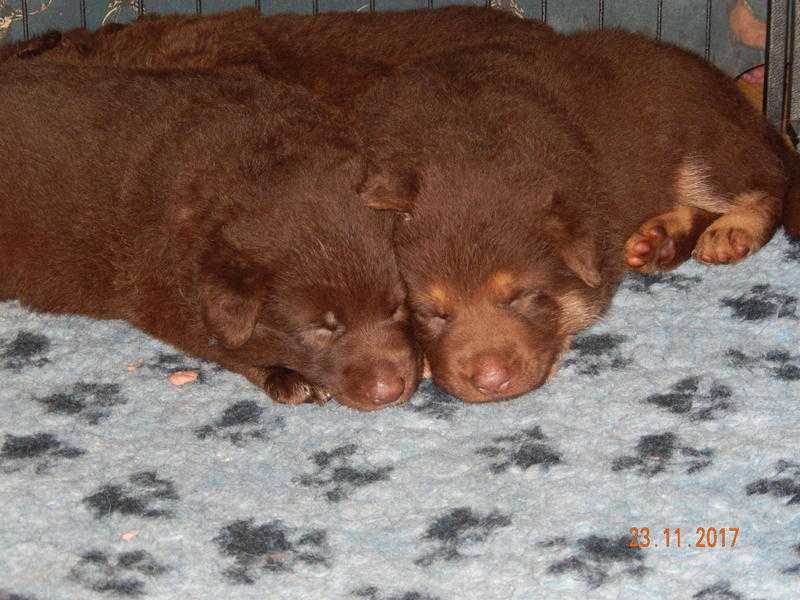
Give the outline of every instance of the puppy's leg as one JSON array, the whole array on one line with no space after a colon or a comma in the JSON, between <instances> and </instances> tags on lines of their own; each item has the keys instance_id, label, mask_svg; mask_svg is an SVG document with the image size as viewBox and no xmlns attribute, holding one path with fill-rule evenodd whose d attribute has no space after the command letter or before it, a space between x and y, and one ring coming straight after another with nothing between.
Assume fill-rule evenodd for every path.
<instances>
[{"instance_id":1,"label":"puppy's leg","mask_svg":"<svg viewBox=\"0 0 800 600\"><path fill-rule=\"evenodd\" d=\"M701 235L692 254L699 261L710 264L729 264L737 262L756 251L769 241L779 225L782 209L781 200L764 192L750 191L738 195L734 200L734 207L711 224Z\"/></svg>"},{"instance_id":2,"label":"puppy's leg","mask_svg":"<svg viewBox=\"0 0 800 600\"><path fill-rule=\"evenodd\" d=\"M293 405L307 403L323 404L330 396L322 389L313 385L303 378L298 372L283 368L276 367L262 370L264 379L261 386L275 402Z\"/></svg>"},{"instance_id":3,"label":"puppy's leg","mask_svg":"<svg viewBox=\"0 0 800 600\"><path fill-rule=\"evenodd\" d=\"M635 233L628 238L624 251L626 264L632 269L642 272L667 271L673 269L690 257L698 239L706 228L720 216L699 208L680 205L670 211L656 216L643 223Z\"/></svg>"}]
</instances>

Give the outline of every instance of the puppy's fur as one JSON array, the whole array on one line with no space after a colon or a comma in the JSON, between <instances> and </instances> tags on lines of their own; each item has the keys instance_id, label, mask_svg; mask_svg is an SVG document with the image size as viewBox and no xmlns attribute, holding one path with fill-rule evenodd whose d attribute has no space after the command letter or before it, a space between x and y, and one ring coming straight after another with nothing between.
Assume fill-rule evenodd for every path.
<instances>
[{"instance_id":1,"label":"puppy's fur","mask_svg":"<svg viewBox=\"0 0 800 600\"><path fill-rule=\"evenodd\" d=\"M331 105L345 106L377 81L388 76L400 65L440 51L444 48L454 49L482 43L503 43L524 38L529 43L555 35L548 26L540 22L521 19L507 12L475 7L450 6L441 9L371 13L331 13L314 16L290 15L261 16L252 8L202 17L177 15L145 17L129 25L108 25L95 32L78 29L62 34L54 32L0 50L0 61L13 57L29 58L39 56L41 60L109 64L148 68L194 68L216 70L244 70L302 85Z\"/></svg>"},{"instance_id":2,"label":"puppy's fur","mask_svg":"<svg viewBox=\"0 0 800 600\"><path fill-rule=\"evenodd\" d=\"M0 131L0 151L8 159L0 174L0 296L46 312L82 314L101 319L123 319L183 350L217 362L259 384L278 401L299 402L329 393L348 406L368 410L407 399L416 387L420 368L403 305L404 293L390 241L392 219L365 208L356 192L366 169L355 142L309 94L278 82L199 74L8 63L0 73L0 101L7 117Z\"/></svg>"},{"instance_id":3,"label":"puppy's fur","mask_svg":"<svg viewBox=\"0 0 800 600\"><path fill-rule=\"evenodd\" d=\"M405 212L395 234L401 273L408 283L418 335L437 384L468 401L490 401L514 396L541 385L554 371L573 334L602 316L624 272L623 249L627 238L645 221L683 206L715 215L708 230L695 226L695 240L716 225L720 239L729 240L734 230L747 237L751 252L773 234L786 188L787 157L775 133L740 97L732 82L710 65L681 51L634 34L612 31L571 35L539 44L530 52L517 45L471 49L442 55L409 68L367 93L358 107L365 120L365 139L372 140L377 170L367 181L361 194L371 207Z\"/></svg>"}]
</instances>

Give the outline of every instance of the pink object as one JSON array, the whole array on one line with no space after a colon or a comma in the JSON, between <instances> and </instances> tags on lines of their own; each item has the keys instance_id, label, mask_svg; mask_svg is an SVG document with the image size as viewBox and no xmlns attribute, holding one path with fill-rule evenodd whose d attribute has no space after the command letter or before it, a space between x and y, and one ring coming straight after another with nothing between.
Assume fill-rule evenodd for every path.
<instances>
[{"instance_id":1,"label":"pink object","mask_svg":"<svg viewBox=\"0 0 800 600\"><path fill-rule=\"evenodd\" d=\"M195 381L198 379L199 373L196 371L179 371L172 373L169 377L169 382L176 386L181 386Z\"/></svg>"}]
</instances>

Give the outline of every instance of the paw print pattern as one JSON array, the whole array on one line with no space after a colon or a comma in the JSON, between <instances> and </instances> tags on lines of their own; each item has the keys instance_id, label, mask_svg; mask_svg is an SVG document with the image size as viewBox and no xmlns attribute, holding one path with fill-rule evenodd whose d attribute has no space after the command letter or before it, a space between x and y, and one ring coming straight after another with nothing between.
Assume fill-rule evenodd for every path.
<instances>
[{"instance_id":1,"label":"paw print pattern","mask_svg":"<svg viewBox=\"0 0 800 600\"><path fill-rule=\"evenodd\" d=\"M780 498L787 498L786 504L791 505L800 504L800 463L783 460L779 460L776 465L774 477L759 479L747 485L746 489L747 495L764 494L768 494Z\"/></svg>"},{"instance_id":2,"label":"paw print pattern","mask_svg":"<svg viewBox=\"0 0 800 600\"><path fill-rule=\"evenodd\" d=\"M726 581L721 581L700 590L692 596L692 599L699 600L750 600L744 595L733 590L730 583Z\"/></svg>"},{"instance_id":3,"label":"paw print pattern","mask_svg":"<svg viewBox=\"0 0 800 600\"><path fill-rule=\"evenodd\" d=\"M104 384L79 382L66 391L57 393L41 398L34 398L34 400L45 407L48 413L67 415L75 415L92 425L96 425L111 416L113 407L125 404L127 400L121 395L119 384Z\"/></svg>"},{"instance_id":4,"label":"paw print pattern","mask_svg":"<svg viewBox=\"0 0 800 600\"><path fill-rule=\"evenodd\" d=\"M683 291L689 289L694 285L701 282L703 278L696 276L688 276L672 272L660 272L648 273L630 272L622 285L633 292L652 294L652 288L655 286L665 286L674 289Z\"/></svg>"},{"instance_id":5,"label":"paw print pattern","mask_svg":"<svg viewBox=\"0 0 800 600\"><path fill-rule=\"evenodd\" d=\"M50 349L50 341L46 336L36 333L22 330L18 332L14 339L3 343L0 358L3 368L15 371L20 371L28 367L40 367L48 363L49 359L44 356Z\"/></svg>"},{"instance_id":6,"label":"paw print pattern","mask_svg":"<svg viewBox=\"0 0 800 600\"><path fill-rule=\"evenodd\" d=\"M159 577L168 571L168 568L158 562L148 553L141 550L118 553L115 558L104 552L97 550L93 550L83 554L78 562L70 571L70 577L89 590L101 593L110 593L121 596L140 596L146 593L146 579L153 579Z\"/></svg>"},{"instance_id":7,"label":"paw print pattern","mask_svg":"<svg viewBox=\"0 0 800 600\"><path fill-rule=\"evenodd\" d=\"M751 356L738 349L728 349L726 354L733 366L737 368L762 368L777 378L784 381L800 381L800 356L791 354L783 349L775 348L759 356Z\"/></svg>"},{"instance_id":8,"label":"paw print pattern","mask_svg":"<svg viewBox=\"0 0 800 600\"><path fill-rule=\"evenodd\" d=\"M440 600L440 598L415 591L411 591L386 595L378 587L372 586L366 586L355 590L350 594L355 598L367 600Z\"/></svg>"},{"instance_id":9,"label":"paw print pattern","mask_svg":"<svg viewBox=\"0 0 800 600\"><path fill-rule=\"evenodd\" d=\"M414 561L418 566L427 567L439 561L453 561L467 558L461 551L468 546L472 547L484 542L499 528L508 527L511 523L511 517L496 511L482 516L467 507L453 509L439 517L429 526L423 537L425 541L433 542L437 547Z\"/></svg>"},{"instance_id":10,"label":"paw print pattern","mask_svg":"<svg viewBox=\"0 0 800 600\"><path fill-rule=\"evenodd\" d=\"M782 573L788 575L794 575L800 577L800 561L798 563L792 566L786 568L782 570ZM800 559L800 543L793 548L793 553L796 554Z\"/></svg>"},{"instance_id":11,"label":"paw print pattern","mask_svg":"<svg viewBox=\"0 0 800 600\"><path fill-rule=\"evenodd\" d=\"M539 426L530 429L526 429L512 435L493 437L494 445L482 447L477 450L477 454L496 459L490 466L490 471L496 474L503 473L511 467L515 467L524 471L533 466L538 465L546 469L561 462L561 454L546 443L546 439Z\"/></svg>"},{"instance_id":12,"label":"paw print pattern","mask_svg":"<svg viewBox=\"0 0 800 600\"><path fill-rule=\"evenodd\" d=\"M67 445L52 434L42 432L31 435L21 436L7 435L0 451L0 473L9 474L30 467L37 474L45 473L62 461L75 459L85 454L85 450Z\"/></svg>"},{"instance_id":13,"label":"paw print pattern","mask_svg":"<svg viewBox=\"0 0 800 600\"><path fill-rule=\"evenodd\" d=\"M588 588L595 589L610 581L626 577L641 577L646 571L643 552L639 547L629 548L630 535L617 538L594 535L579 539L574 543L570 543L563 537L541 543L540 547L550 548L555 552L568 555L550 564L547 571L551 574L576 577L585 582Z\"/></svg>"},{"instance_id":14,"label":"paw print pattern","mask_svg":"<svg viewBox=\"0 0 800 600\"><path fill-rule=\"evenodd\" d=\"M324 495L329 502L337 502L347 499L357 489L382 481L387 481L394 467L389 466L377 467L360 467L352 465L352 460L358 449L355 444L348 444L329 451L317 451L310 458L318 468L313 474L301 476L299 484L310 487L327 488Z\"/></svg>"},{"instance_id":15,"label":"paw print pattern","mask_svg":"<svg viewBox=\"0 0 800 600\"><path fill-rule=\"evenodd\" d=\"M32 596L23 595L7 591L0 589L0 600L37 600L37 598Z\"/></svg>"},{"instance_id":16,"label":"paw print pattern","mask_svg":"<svg viewBox=\"0 0 800 600\"><path fill-rule=\"evenodd\" d=\"M264 422L263 416L264 408L251 399L234 403L226 409L219 418L208 424L195 430L195 435L202 440L213 438L227 440L237 446L244 446L251 441L268 441L273 434L285 427L285 419L280 416L275 417Z\"/></svg>"},{"instance_id":17,"label":"paw print pattern","mask_svg":"<svg viewBox=\"0 0 800 600\"><path fill-rule=\"evenodd\" d=\"M646 398L645 402L667 410L673 413L686 415L693 420L712 420L723 414L731 412L733 408L731 389L724 385L717 383L712 383L701 390L701 379L697 377L690 377L681 380L674 384L667 393L654 394Z\"/></svg>"},{"instance_id":18,"label":"paw print pattern","mask_svg":"<svg viewBox=\"0 0 800 600\"><path fill-rule=\"evenodd\" d=\"M636 447L636 454L632 456L624 456L616 459L612 466L612 471L621 471L635 469L643 476L652 477L665 471L672 466L679 468L687 474L692 474L705 468L712 463L713 451L709 449L698 450L692 447L678 445L678 438L674 433L666 433L642 436Z\"/></svg>"},{"instance_id":19,"label":"paw print pattern","mask_svg":"<svg viewBox=\"0 0 800 600\"><path fill-rule=\"evenodd\" d=\"M299 564L330 566L330 551L327 541L327 533L323 530L308 530L288 527L278 519L261 525L254 525L254 518L233 522L221 529L214 541L218 546L221 553L234 559L234 564L223 572L226 577L236 583L252 585L261 574L291 572Z\"/></svg>"},{"instance_id":20,"label":"paw print pattern","mask_svg":"<svg viewBox=\"0 0 800 600\"><path fill-rule=\"evenodd\" d=\"M463 402L445 392L434 385L431 380L424 380L421 384L416 394L412 397L411 401L405 404L408 410L430 417L441 420L451 420L458 410L463 406Z\"/></svg>"},{"instance_id":21,"label":"paw print pattern","mask_svg":"<svg viewBox=\"0 0 800 600\"><path fill-rule=\"evenodd\" d=\"M108 484L103 486L95 493L83 499L83 503L94 511L96 520L108 516L115 512L124 515L132 515L147 518L169 518L174 516L173 507L175 503L179 498L173 481L165 479L159 479L155 471L141 471L129 476L126 483L120 484Z\"/></svg>"},{"instance_id":22,"label":"paw print pattern","mask_svg":"<svg viewBox=\"0 0 800 600\"><path fill-rule=\"evenodd\" d=\"M620 345L628 339L625 335L603 334L586 334L580 335L573 340L571 347L572 352L563 362L564 367L574 365L579 374L595 376L606 370L620 370L630 365L633 361L623 356L620 350Z\"/></svg>"},{"instance_id":23,"label":"paw print pattern","mask_svg":"<svg viewBox=\"0 0 800 600\"><path fill-rule=\"evenodd\" d=\"M769 318L779 318L796 319L797 298L789 295L772 291L768 284L760 284L752 287L749 292L735 298L726 298L721 300L722 305L732 309L733 317L746 321L757 321Z\"/></svg>"}]
</instances>

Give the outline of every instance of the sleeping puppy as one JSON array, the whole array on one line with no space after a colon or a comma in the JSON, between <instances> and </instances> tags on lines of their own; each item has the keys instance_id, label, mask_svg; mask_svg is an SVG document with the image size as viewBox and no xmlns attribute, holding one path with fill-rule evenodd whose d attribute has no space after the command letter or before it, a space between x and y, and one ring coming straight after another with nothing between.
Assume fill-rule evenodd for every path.
<instances>
[{"instance_id":1,"label":"sleeping puppy","mask_svg":"<svg viewBox=\"0 0 800 600\"><path fill-rule=\"evenodd\" d=\"M532 52L512 46L475 48L446 54L406 68L365 95L358 106L376 166L360 192L370 207L404 213L394 233L401 273L406 281L417 334L438 385L469 402L493 401L516 396L541 385L553 374L573 335L602 316L629 263L624 255L626 243L643 223L657 224L661 237L646 237L650 255L636 247L641 263L685 260L693 250L708 262L731 262L759 248L774 232L788 184L778 138L713 68L692 57L635 36L619 41L615 53L604 54L596 47L608 43L613 33L541 42ZM671 67L672 79L644 78L643 65L655 61L657 69ZM627 60L649 48L648 60Z\"/></svg>"},{"instance_id":2,"label":"sleeping puppy","mask_svg":"<svg viewBox=\"0 0 800 600\"><path fill-rule=\"evenodd\" d=\"M12 57L29 58L39 56L40 60L127 66L143 68L194 68L221 71L246 71L301 85L328 103L344 107L376 82L388 76L400 65L440 51L491 42L500 43L516 40L531 44L555 34L548 26L537 21L521 19L508 12L475 7L452 6L443 8L396 12L354 13L332 13L313 16L297 15L262 16L252 8L202 17L182 15L144 17L129 25L109 24L95 32L79 29L64 33L49 32L32 40L0 48L0 63Z\"/></svg>"},{"instance_id":3,"label":"sleeping puppy","mask_svg":"<svg viewBox=\"0 0 800 600\"><path fill-rule=\"evenodd\" d=\"M366 209L356 193L366 167L354 140L309 94L278 82L177 72L123 72L118 69L21 64L7 64L0 73L0 101L7 116L0 133L0 152L9 159L0 173L0 300L16 299L32 309L57 313L75 313L101 319L123 319L182 350L216 362L247 377L279 402L295 403L332 396L345 405L368 411L407 400L419 381L420 361L410 334L401 282L390 242L393 217Z\"/></svg>"}]
</instances>

